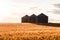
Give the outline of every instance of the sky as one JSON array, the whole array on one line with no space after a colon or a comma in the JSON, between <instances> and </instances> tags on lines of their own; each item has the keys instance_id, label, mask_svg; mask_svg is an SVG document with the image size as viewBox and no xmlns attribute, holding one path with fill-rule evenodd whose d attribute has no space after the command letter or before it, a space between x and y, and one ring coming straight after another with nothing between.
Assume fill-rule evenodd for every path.
<instances>
[{"instance_id":1,"label":"sky","mask_svg":"<svg viewBox=\"0 0 60 40\"><path fill-rule=\"evenodd\" d=\"M46 14L49 18L49 20L48 18L49 22L58 23L60 23L60 17L59 19L60 15L60 0L0 0L0 22L5 23L21 23L21 17L22 17L27 14L27 15L31 16L30 15L34 14L39 15L41 13L42 13Z\"/></svg>"}]
</instances>

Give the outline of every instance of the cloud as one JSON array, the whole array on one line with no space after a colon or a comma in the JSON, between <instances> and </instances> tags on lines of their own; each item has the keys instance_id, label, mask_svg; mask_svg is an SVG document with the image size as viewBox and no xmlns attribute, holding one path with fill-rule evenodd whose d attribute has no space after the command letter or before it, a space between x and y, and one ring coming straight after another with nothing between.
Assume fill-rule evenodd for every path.
<instances>
[{"instance_id":1,"label":"cloud","mask_svg":"<svg viewBox=\"0 0 60 40\"><path fill-rule=\"evenodd\" d=\"M60 14L60 4L54 4L54 7L56 7L53 11L53 13L58 14Z\"/></svg>"},{"instance_id":2,"label":"cloud","mask_svg":"<svg viewBox=\"0 0 60 40\"><path fill-rule=\"evenodd\" d=\"M60 10L54 10L53 13L58 14L60 14Z\"/></svg>"},{"instance_id":3,"label":"cloud","mask_svg":"<svg viewBox=\"0 0 60 40\"><path fill-rule=\"evenodd\" d=\"M56 14L60 14L60 4L52 4L54 7L55 8L49 11L48 12Z\"/></svg>"},{"instance_id":4,"label":"cloud","mask_svg":"<svg viewBox=\"0 0 60 40\"><path fill-rule=\"evenodd\" d=\"M60 14L60 10L54 9L52 11L48 11L48 12L56 14Z\"/></svg>"},{"instance_id":5,"label":"cloud","mask_svg":"<svg viewBox=\"0 0 60 40\"><path fill-rule=\"evenodd\" d=\"M40 8L38 7L31 7L30 10L40 10Z\"/></svg>"},{"instance_id":6,"label":"cloud","mask_svg":"<svg viewBox=\"0 0 60 40\"><path fill-rule=\"evenodd\" d=\"M60 8L60 4L55 4L53 5L57 8Z\"/></svg>"}]
</instances>

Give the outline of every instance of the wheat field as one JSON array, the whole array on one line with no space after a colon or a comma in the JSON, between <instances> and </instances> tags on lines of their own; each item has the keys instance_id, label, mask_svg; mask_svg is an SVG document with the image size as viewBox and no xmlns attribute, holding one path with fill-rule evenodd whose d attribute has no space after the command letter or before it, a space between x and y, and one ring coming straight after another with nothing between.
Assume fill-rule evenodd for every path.
<instances>
[{"instance_id":1,"label":"wheat field","mask_svg":"<svg viewBox=\"0 0 60 40\"><path fill-rule=\"evenodd\" d=\"M0 23L0 40L60 40L60 27L56 27L50 26L40 25L29 23Z\"/></svg>"}]
</instances>

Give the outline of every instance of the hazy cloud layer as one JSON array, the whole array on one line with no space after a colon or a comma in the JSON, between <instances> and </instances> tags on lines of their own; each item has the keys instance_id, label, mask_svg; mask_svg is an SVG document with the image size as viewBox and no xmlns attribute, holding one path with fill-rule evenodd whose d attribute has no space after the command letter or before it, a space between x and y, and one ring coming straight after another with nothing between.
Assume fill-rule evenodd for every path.
<instances>
[{"instance_id":1,"label":"hazy cloud layer","mask_svg":"<svg viewBox=\"0 0 60 40\"><path fill-rule=\"evenodd\" d=\"M54 4L55 7L60 8L60 4Z\"/></svg>"},{"instance_id":2,"label":"hazy cloud layer","mask_svg":"<svg viewBox=\"0 0 60 40\"><path fill-rule=\"evenodd\" d=\"M48 15L50 18L49 20L55 20L55 19L60 20L60 19L57 19L58 17L60 17L60 16L56 16L57 15L57 13L59 14L60 12L59 10L60 10L60 4L59 3L60 3L60 0L0 0L0 23L2 21L2 22L7 22L8 21L8 22L20 22L21 21L20 18L26 14L30 15L34 13L34 14L40 14L42 12ZM46 12L49 11L52 12L50 14ZM54 5L54 7L49 4L53 4ZM56 15L54 15L54 12ZM55 16L56 16L56 17ZM54 18L54 19L53 19Z\"/></svg>"},{"instance_id":3,"label":"hazy cloud layer","mask_svg":"<svg viewBox=\"0 0 60 40\"><path fill-rule=\"evenodd\" d=\"M53 10L53 13L58 14L60 14L60 4L55 4L53 5L57 8Z\"/></svg>"},{"instance_id":4,"label":"hazy cloud layer","mask_svg":"<svg viewBox=\"0 0 60 40\"><path fill-rule=\"evenodd\" d=\"M51 11L47 11L49 12L57 15L58 13L60 16L60 10L54 9Z\"/></svg>"},{"instance_id":5,"label":"hazy cloud layer","mask_svg":"<svg viewBox=\"0 0 60 40\"><path fill-rule=\"evenodd\" d=\"M52 4L54 7L55 8L47 12L49 12L55 14L60 14L60 4Z\"/></svg>"}]
</instances>

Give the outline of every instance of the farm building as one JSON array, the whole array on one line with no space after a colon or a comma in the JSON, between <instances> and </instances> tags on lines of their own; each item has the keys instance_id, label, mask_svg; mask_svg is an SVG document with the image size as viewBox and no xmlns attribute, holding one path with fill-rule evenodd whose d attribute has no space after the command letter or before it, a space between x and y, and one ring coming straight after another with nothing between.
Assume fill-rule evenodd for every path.
<instances>
[{"instance_id":1,"label":"farm building","mask_svg":"<svg viewBox=\"0 0 60 40\"><path fill-rule=\"evenodd\" d=\"M41 13L41 14L37 16L37 23L48 23L48 16L44 15L46 14Z\"/></svg>"},{"instance_id":2,"label":"farm building","mask_svg":"<svg viewBox=\"0 0 60 40\"><path fill-rule=\"evenodd\" d=\"M24 15L26 16L22 17L22 23L29 22L29 16L28 15Z\"/></svg>"},{"instance_id":3,"label":"farm building","mask_svg":"<svg viewBox=\"0 0 60 40\"><path fill-rule=\"evenodd\" d=\"M28 22L32 23L36 23L37 19L37 17L34 13L33 15L31 15L29 20L31 21Z\"/></svg>"},{"instance_id":4,"label":"farm building","mask_svg":"<svg viewBox=\"0 0 60 40\"><path fill-rule=\"evenodd\" d=\"M27 23L48 23L48 16L42 13L41 14L37 16L34 14L30 16L26 15L23 17L22 18L22 23L26 22Z\"/></svg>"}]
</instances>

